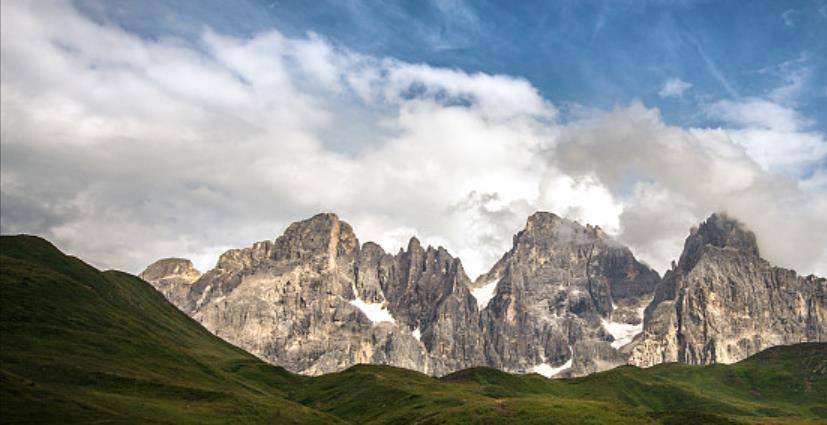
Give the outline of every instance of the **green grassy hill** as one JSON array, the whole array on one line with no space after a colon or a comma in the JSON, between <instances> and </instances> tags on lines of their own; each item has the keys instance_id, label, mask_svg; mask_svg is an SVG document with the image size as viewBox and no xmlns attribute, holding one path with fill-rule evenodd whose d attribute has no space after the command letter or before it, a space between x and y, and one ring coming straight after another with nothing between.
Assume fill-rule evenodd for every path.
<instances>
[{"instance_id":1,"label":"green grassy hill","mask_svg":"<svg viewBox=\"0 0 827 425\"><path fill-rule=\"evenodd\" d=\"M487 368L469 369L438 379L408 370L384 366L359 365L342 372L313 378L297 376L265 363L215 337L169 303L147 283L126 273L98 271L75 258L66 256L42 239L26 236L2 236L0 246L0 423L318 423L449 424L453 423L602 424L786 424L827 423L827 344L804 344L770 349L737 364L696 367L679 364L666 364L647 369L624 367L578 379L550 380L537 375L513 375Z\"/></svg>"},{"instance_id":2,"label":"green grassy hill","mask_svg":"<svg viewBox=\"0 0 827 425\"><path fill-rule=\"evenodd\" d=\"M279 368L266 365L249 354L217 338L169 303L147 283L134 276L114 271L100 272L75 258L64 255L49 243L39 238L24 236L4 237L0 238L0 384L0 414L3 423L194 423L336 423L336 418L286 399L283 388L301 383L302 379Z\"/></svg>"}]
</instances>

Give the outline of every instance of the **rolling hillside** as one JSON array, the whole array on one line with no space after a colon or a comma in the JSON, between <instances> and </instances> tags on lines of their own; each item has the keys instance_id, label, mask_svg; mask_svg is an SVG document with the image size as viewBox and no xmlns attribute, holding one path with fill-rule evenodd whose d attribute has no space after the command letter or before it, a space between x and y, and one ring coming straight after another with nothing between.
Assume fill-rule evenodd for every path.
<instances>
[{"instance_id":1,"label":"rolling hillside","mask_svg":"<svg viewBox=\"0 0 827 425\"><path fill-rule=\"evenodd\" d=\"M0 240L0 385L0 420L4 423L245 423L486 423L599 424L760 423L773 424L827 423L827 344L804 344L773 348L733 365L694 366L667 364L644 369L627 366L577 379L549 380L537 375L513 375L486 368L471 368L437 379L412 371L384 366L356 366L341 372L313 378L295 375L269 365L215 337L170 304L146 282L122 272L100 272L77 259L65 255L45 240L29 236L3 236Z\"/></svg>"},{"instance_id":2,"label":"rolling hillside","mask_svg":"<svg viewBox=\"0 0 827 425\"><path fill-rule=\"evenodd\" d=\"M335 423L335 418L287 400L283 388L298 384L303 378L266 364L214 336L166 301L163 296L137 277L114 271L100 272L75 258L64 255L44 239L26 236L4 237L0 241L0 295L1 368L2 390L0 402L3 423Z\"/></svg>"}]
</instances>

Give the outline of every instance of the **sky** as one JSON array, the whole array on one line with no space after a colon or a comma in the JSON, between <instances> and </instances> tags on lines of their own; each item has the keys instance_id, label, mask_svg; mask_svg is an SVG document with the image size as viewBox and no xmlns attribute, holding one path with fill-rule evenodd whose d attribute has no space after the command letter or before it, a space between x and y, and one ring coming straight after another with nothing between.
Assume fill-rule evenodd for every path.
<instances>
[{"instance_id":1,"label":"sky","mask_svg":"<svg viewBox=\"0 0 827 425\"><path fill-rule=\"evenodd\" d=\"M364 242L372 240L394 253L414 234L425 244L441 245L460 258L472 279L487 270L508 248L532 211L545 210L581 222L599 225L661 274L679 256L689 229L717 210L737 218L756 233L762 255L776 265L827 276L827 1L623 1L499 2L443 0L409 2L325 1L50 1L1 3L0 232L38 234L98 267L137 272L159 257L190 257L201 271L211 268L222 251L277 237L289 224L323 211L337 212Z\"/></svg>"}]
</instances>

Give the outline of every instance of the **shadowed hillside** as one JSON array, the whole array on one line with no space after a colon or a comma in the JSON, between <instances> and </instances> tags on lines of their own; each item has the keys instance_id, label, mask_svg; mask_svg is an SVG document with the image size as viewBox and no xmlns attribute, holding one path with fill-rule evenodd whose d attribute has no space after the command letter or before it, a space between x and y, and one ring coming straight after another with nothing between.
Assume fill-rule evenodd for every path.
<instances>
[{"instance_id":1,"label":"shadowed hillside","mask_svg":"<svg viewBox=\"0 0 827 425\"><path fill-rule=\"evenodd\" d=\"M333 423L335 418L287 400L283 388L297 384L302 378L266 364L214 336L170 304L148 284L134 276L114 271L100 272L75 258L64 255L48 242L29 236L3 237L0 241L0 297L2 307L0 315L2 374L2 419L4 423L39 422L64 423Z\"/></svg>"},{"instance_id":2,"label":"shadowed hillside","mask_svg":"<svg viewBox=\"0 0 827 425\"><path fill-rule=\"evenodd\" d=\"M537 375L513 375L487 368L468 369L438 379L405 369L363 365L315 378L299 376L266 364L212 335L168 302L144 281L122 272L100 272L75 258L66 256L42 239L26 236L0 237L0 330L3 339L0 348L0 415L3 423L489 423L587 424L780 423L827 423L827 344L804 344L770 349L734 365L690 366L672 363L645 369L627 366L577 379L550 380Z\"/></svg>"}]
</instances>

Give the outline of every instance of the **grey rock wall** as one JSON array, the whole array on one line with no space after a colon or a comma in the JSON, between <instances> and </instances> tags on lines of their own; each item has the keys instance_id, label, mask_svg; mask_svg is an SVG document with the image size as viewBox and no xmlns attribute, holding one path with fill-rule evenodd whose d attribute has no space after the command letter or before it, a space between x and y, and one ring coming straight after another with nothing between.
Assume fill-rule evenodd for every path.
<instances>
[{"instance_id":1,"label":"grey rock wall","mask_svg":"<svg viewBox=\"0 0 827 425\"><path fill-rule=\"evenodd\" d=\"M267 361L295 372L313 375L338 371L358 363L388 364L437 375L482 365L520 373L540 372L547 376L579 376L629 363L643 366L672 361L700 364L737 361L771 345L826 340L825 278L799 277L792 271L773 267L760 257L754 235L736 221L716 213L688 236L682 257L663 278L597 227L587 226L541 211L528 218L525 228L515 236L512 248L485 274L472 283L459 260L442 247L423 247L415 237L397 254L389 254L374 242L360 243L350 226L333 214L321 214L290 225L280 237L223 253L214 268L201 275L187 259L165 259L152 264L141 274L173 303L217 335ZM482 303L486 289L492 298Z\"/></svg>"}]
</instances>

